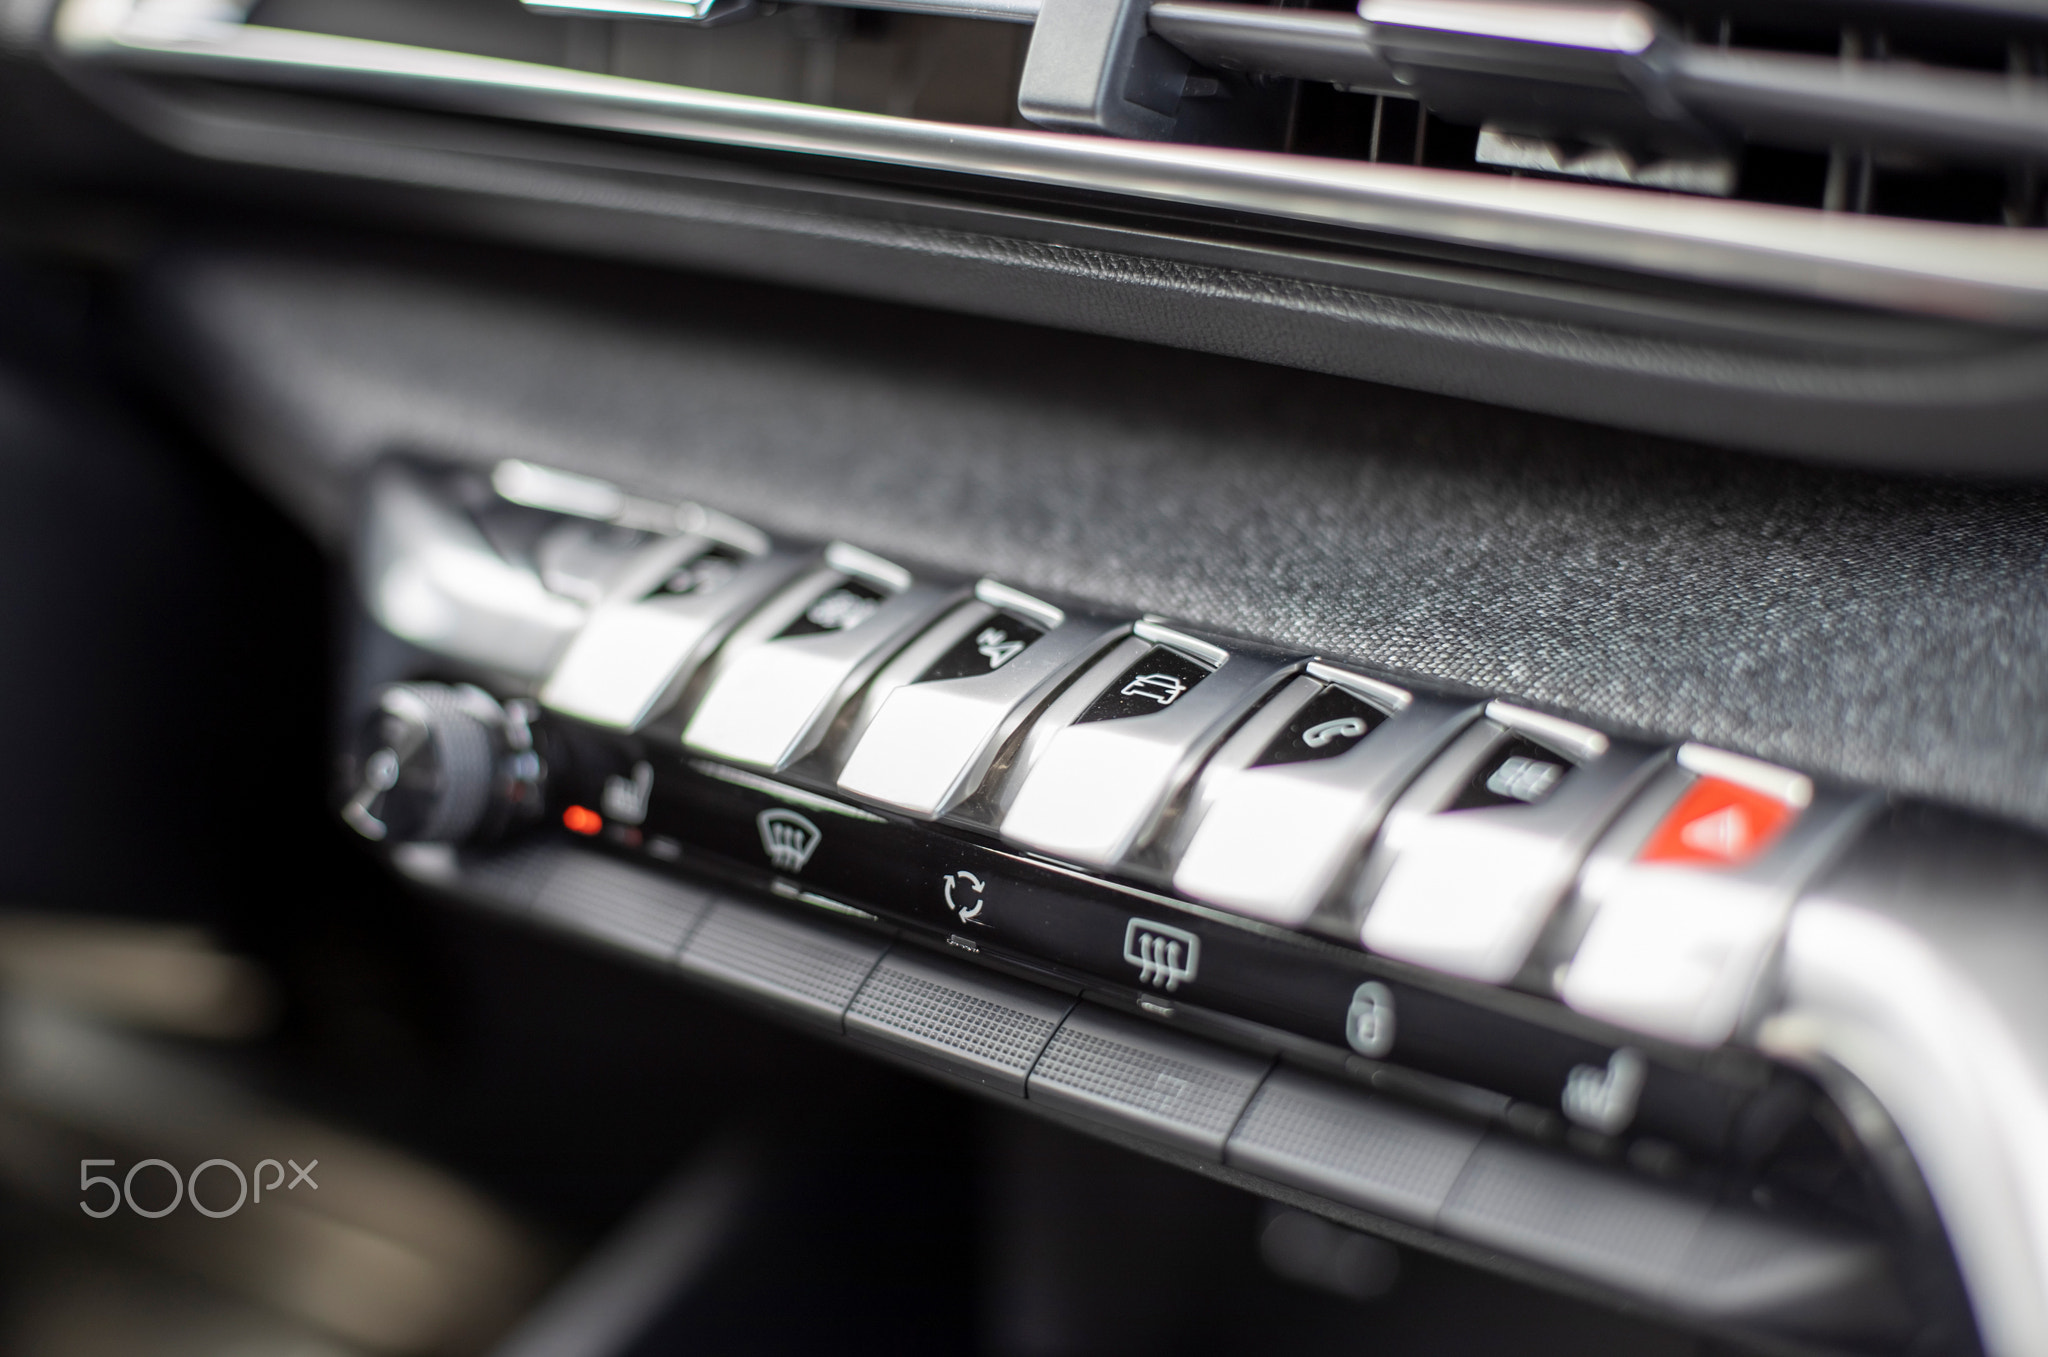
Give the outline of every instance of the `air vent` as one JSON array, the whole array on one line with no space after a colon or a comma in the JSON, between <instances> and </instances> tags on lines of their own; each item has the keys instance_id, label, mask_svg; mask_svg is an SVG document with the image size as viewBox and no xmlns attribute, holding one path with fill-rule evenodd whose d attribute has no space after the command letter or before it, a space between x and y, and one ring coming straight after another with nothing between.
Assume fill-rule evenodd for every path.
<instances>
[{"instance_id":1,"label":"air vent","mask_svg":"<svg viewBox=\"0 0 2048 1357\"><path fill-rule=\"evenodd\" d=\"M1628 0L1365 0L1357 11L1138 0L874 0L862 8L736 0L304 0L66 0L55 24L59 50L74 66L280 86L626 135L800 155L843 173L914 171L1055 202L1122 200L1161 224L1203 213L1209 221L1387 246L1403 239L1479 252L1512 269L1536 261L2029 328L2048 323L2048 237L2042 236L2042 165L2048 161L2048 29L1935 0L1889 0L1885 8L1790 21L1774 12L1655 10Z\"/></svg>"},{"instance_id":2,"label":"air vent","mask_svg":"<svg viewBox=\"0 0 2048 1357\"><path fill-rule=\"evenodd\" d=\"M1166 0L1124 7L1127 33L1115 33L1116 2L1048 0L1045 24L1059 40L1024 75L1038 0L900 0L904 10L725 0L452 0L262 0L249 21L266 26L509 58L683 86L919 119L995 127L1040 125L1137 137L1472 172L1598 182L1851 213L2008 226L2040 226L2048 145L2048 30L1894 6L1859 17L1796 9L1783 13L1521 0L1365 0L1357 11Z\"/></svg>"},{"instance_id":3,"label":"air vent","mask_svg":"<svg viewBox=\"0 0 2048 1357\"><path fill-rule=\"evenodd\" d=\"M993 11L964 4L951 13L920 13L734 0L560 0L524 7L516 0L261 0L247 16L251 25L515 60L666 84L907 118L993 127L1030 126L1017 112L1017 86L1031 29L1015 22L985 22ZM702 21L681 22L701 7Z\"/></svg>"},{"instance_id":4,"label":"air vent","mask_svg":"<svg viewBox=\"0 0 2048 1357\"><path fill-rule=\"evenodd\" d=\"M1444 168L1601 181L1826 210L2010 226L2042 224L2042 165L2048 156L2048 33L2021 29L1894 9L1859 20L1775 15L1766 23L1730 10L1662 13L1637 4L1536 5L1515 0L1364 0L1357 14L1163 0L1149 12L1150 31L1207 67L1292 83L1283 150Z\"/></svg>"}]
</instances>

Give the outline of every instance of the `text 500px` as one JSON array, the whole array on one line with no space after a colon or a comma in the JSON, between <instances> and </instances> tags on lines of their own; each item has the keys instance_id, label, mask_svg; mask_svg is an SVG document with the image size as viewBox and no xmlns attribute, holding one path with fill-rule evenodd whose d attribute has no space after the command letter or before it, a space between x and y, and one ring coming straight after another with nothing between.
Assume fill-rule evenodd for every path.
<instances>
[{"instance_id":1,"label":"text 500px","mask_svg":"<svg viewBox=\"0 0 2048 1357\"><path fill-rule=\"evenodd\" d=\"M200 1214L213 1218L232 1216L249 1204L262 1202L264 1193L319 1188L311 1175L319 1161L315 1159L302 1166L294 1160L261 1159L248 1173L232 1161L216 1158L202 1162L185 1175L166 1160L151 1157L131 1165L117 1183L113 1177L93 1173L94 1169L119 1167L113 1159L80 1160L81 1210L89 1216L103 1220L125 1207L135 1215L152 1219L168 1215L186 1201ZM142 1179L150 1205L138 1204L135 1193L138 1178L146 1169L154 1172ZM169 1197L166 1205L156 1184L165 1181ZM206 1195L213 1204L201 1199L202 1179L207 1181ZM234 1183L232 1201L226 1204L229 1182ZM93 1199L99 1189L106 1190L98 1206Z\"/></svg>"}]
</instances>

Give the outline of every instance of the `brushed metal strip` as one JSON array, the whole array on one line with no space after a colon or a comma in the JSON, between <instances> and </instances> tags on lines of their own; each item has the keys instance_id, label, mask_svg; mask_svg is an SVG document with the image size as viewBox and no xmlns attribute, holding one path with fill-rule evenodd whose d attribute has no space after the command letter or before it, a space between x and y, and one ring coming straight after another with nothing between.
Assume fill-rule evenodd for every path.
<instances>
[{"instance_id":1,"label":"brushed metal strip","mask_svg":"<svg viewBox=\"0 0 2048 1357\"><path fill-rule=\"evenodd\" d=\"M1035 23L1039 9L1038 0L805 0L810 3L936 16L991 20L1027 24ZM522 0L528 9L538 12L606 19L670 19L688 23L705 16L685 12L685 6L675 0L564 0Z\"/></svg>"}]
</instances>

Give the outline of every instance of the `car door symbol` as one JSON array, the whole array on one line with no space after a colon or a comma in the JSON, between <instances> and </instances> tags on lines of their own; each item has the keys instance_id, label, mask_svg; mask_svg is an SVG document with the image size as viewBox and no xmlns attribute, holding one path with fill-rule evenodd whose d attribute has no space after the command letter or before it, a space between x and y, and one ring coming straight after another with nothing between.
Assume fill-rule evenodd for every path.
<instances>
[{"instance_id":1,"label":"car door symbol","mask_svg":"<svg viewBox=\"0 0 2048 1357\"><path fill-rule=\"evenodd\" d=\"M1187 691L1189 685L1179 677L1165 673L1147 673L1131 679L1120 691L1123 696L1145 698L1153 701L1162 707L1169 706Z\"/></svg>"}]
</instances>

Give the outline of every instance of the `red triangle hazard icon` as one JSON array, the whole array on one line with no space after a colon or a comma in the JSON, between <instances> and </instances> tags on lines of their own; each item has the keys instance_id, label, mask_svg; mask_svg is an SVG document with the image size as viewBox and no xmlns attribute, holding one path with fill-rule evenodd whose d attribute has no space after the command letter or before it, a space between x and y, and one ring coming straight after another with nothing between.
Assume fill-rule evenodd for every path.
<instances>
[{"instance_id":1,"label":"red triangle hazard icon","mask_svg":"<svg viewBox=\"0 0 2048 1357\"><path fill-rule=\"evenodd\" d=\"M1639 854L1639 861L1691 864L1710 867L1726 867L1748 861L1769 846L1798 815L1797 808L1754 789L1712 776L1699 778L1671 809Z\"/></svg>"},{"instance_id":2,"label":"red triangle hazard icon","mask_svg":"<svg viewBox=\"0 0 2048 1357\"><path fill-rule=\"evenodd\" d=\"M1679 833L1680 840L1688 847L1703 854L1732 860L1744 856L1754 836L1750 820L1739 805L1728 805L1719 810L1685 824Z\"/></svg>"}]
</instances>

